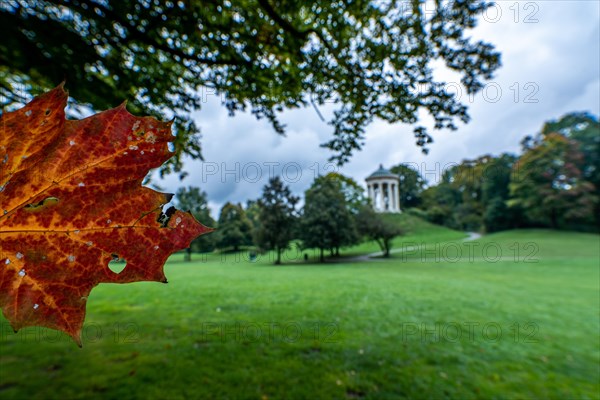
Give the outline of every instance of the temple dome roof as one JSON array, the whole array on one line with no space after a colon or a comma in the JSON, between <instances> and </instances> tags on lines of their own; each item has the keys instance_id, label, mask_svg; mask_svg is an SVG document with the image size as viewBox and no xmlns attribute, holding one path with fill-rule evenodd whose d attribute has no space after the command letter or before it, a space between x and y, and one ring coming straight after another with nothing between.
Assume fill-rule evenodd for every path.
<instances>
[{"instance_id":1,"label":"temple dome roof","mask_svg":"<svg viewBox=\"0 0 600 400\"><path fill-rule=\"evenodd\" d=\"M399 179L398 175L393 173L389 170L385 168L384 168L382 164L380 164L379 168L365 179L368 181L369 180L381 178L386 178Z\"/></svg>"}]
</instances>

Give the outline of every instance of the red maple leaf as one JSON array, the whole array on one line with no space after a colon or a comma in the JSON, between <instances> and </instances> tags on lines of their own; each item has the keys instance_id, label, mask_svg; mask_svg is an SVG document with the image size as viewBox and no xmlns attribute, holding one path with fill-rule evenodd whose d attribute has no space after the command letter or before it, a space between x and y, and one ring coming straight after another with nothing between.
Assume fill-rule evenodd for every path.
<instances>
[{"instance_id":1,"label":"red maple leaf","mask_svg":"<svg viewBox=\"0 0 600 400\"><path fill-rule=\"evenodd\" d=\"M124 104L82 120L66 120L64 111L68 95L61 86L35 99L23 108L14 112L3 113L0 120L0 307L15 331L25 326L42 326L65 331L81 346L80 335L85 316L86 301L91 289L100 283L125 283L139 281L167 282L162 266L173 252L187 247L194 238L211 230L197 222L191 214L172 209L163 213L163 206L170 201L171 195L156 192L141 185L148 171L159 166L172 156L167 143L173 140L169 123L160 122L150 117L136 117L127 112ZM107 265L114 257L126 259L126 267L119 273L113 272Z\"/></svg>"}]
</instances>

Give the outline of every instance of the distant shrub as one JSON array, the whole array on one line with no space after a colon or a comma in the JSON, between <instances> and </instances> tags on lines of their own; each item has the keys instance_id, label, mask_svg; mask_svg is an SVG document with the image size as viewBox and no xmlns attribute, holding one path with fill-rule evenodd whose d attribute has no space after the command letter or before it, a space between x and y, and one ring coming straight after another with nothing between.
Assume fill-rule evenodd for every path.
<instances>
[{"instance_id":1,"label":"distant shrub","mask_svg":"<svg viewBox=\"0 0 600 400\"><path fill-rule=\"evenodd\" d=\"M405 210L406 213L412 216L414 216L422 219L427 220L429 219L428 214L427 212L421 209L417 208L409 208Z\"/></svg>"}]
</instances>

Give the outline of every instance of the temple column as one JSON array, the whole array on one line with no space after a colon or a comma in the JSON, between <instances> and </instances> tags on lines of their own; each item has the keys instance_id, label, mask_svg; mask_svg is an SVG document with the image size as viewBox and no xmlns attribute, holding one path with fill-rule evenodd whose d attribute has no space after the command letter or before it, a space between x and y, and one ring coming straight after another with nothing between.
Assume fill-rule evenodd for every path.
<instances>
[{"instance_id":1,"label":"temple column","mask_svg":"<svg viewBox=\"0 0 600 400\"><path fill-rule=\"evenodd\" d=\"M393 183L390 184L391 200L391 210L392 212L396 212L397 211L396 204L396 197L397 199L396 190L396 185Z\"/></svg>"},{"instance_id":2,"label":"temple column","mask_svg":"<svg viewBox=\"0 0 600 400\"><path fill-rule=\"evenodd\" d=\"M386 203L385 210L385 211L390 212L392 204L391 203L391 197L390 182L388 181L386 181L386 200L385 205Z\"/></svg>"},{"instance_id":3,"label":"temple column","mask_svg":"<svg viewBox=\"0 0 600 400\"><path fill-rule=\"evenodd\" d=\"M370 185L370 196L373 208L376 209L377 205L377 199L376 184L372 183Z\"/></svg>"}]
</instances>

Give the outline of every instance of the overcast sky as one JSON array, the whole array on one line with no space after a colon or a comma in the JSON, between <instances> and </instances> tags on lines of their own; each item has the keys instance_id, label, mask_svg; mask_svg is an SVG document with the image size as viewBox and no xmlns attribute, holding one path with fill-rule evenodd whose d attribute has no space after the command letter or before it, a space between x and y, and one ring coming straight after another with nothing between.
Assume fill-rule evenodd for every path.
<instances>
[{"instance_id":1,"label":"overcast sky","mask_svg":"<svg viewBox=\"0 0 600 400\"><path fill-rule=\"evenodd\" d=\"M434 182L445 168L464 159L504 152L518 152L521 137L538 132L544 121L554 119L572 111L588 111L600 115L600 1L552 1L500 1L482 17L473 35L494 44L502 54L502 66L483 92L470 99L463 92L462 97L470 107L471 123L460 126L458 132L435 131L429 155L425 156L415 144L411 126L375 122L368 126L366 133L366 146L338 171L361 182L382 163L388 168L399 163L414 163L430 182ZM240 202L258 198L270 175L280 175L298 195L308 188L316 174L338 169L326 161L331 154L318 146L331 138L332 128L321 121L313 108L284 112L281 119L287 124L287 137L280 137L265 123L246 113L230 117L213 93L204 93L205 101L201 110L193 115L201 128L204 161L185 160L185 168L190 174L182 182L174 175L155 182L172 193L180 186L195 185L207 192L213 216L217 218L220 207L227 201ZM325 118L330 110L324 109Z\"/></svg>"}]
</instances>

